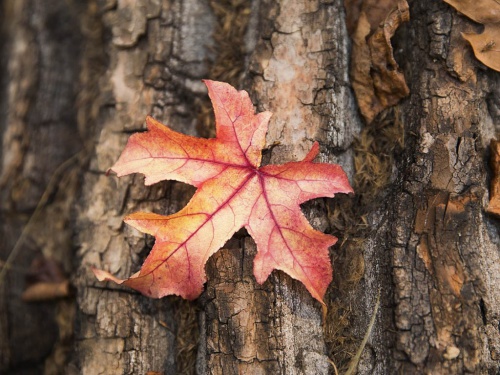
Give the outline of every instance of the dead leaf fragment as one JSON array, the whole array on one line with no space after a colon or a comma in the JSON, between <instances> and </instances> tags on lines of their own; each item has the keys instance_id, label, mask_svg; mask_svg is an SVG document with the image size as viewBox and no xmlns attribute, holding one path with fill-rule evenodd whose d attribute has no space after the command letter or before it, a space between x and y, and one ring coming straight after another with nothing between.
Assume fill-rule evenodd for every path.
<instances>
[{"instance_id":1,"label":"dead leaf fragment","mask_svg":"<svg viewBox=\"0 0 500 375\"><path fill-rule=\"evenodd\" d=\"M66 297L70 295L70 289L69 282L70 281L66 280L61 282L39 282L34 284L30 286L23 292L22 296L22 300L27 302L44 301L52 300Z\"/></svg>"},{"instance_id":2,"label":"dead leaf fragment","mask_svg":"<svg viewBox=\"0 0 500 375\"><path fill-rule=\"evenodd\" d=\"M469 18L479 23L485 24L490 23L495 23L500 21L500 3L495 0L444 0L444 1Z\"/></svg>"},{"instance_id":3,"label":"dead leaf fragment","mask_svg":"<svg viewBox=\"0 0 500 375\"><path fill-rule=\"evenodd\" d=\"M371 32L375 31L379 24L383 22L389 12L397 6L399 0L344 0L344 5L346 13L346 24L350 35L352 36L357 27L361 13L363 12L367 18L371 27Z\"/></svg>"},{"instance_id":4,"label":"dead leaf fragment","mask_svg":"<svg viewBox=\"0 0 500 375\"><path fill-rule=\"evenodd\" d=\"M398 103L400 99L409 94L409 89L397 63L394 58L391 40L401 23L409 21L409 6L405 0L400 0L395 8L390 11L385 19L370 36L370 32L373 28L366 13L362 11L359 18L357 29L353 36L353 47L352 56L351 75L354 89L360 110L367 123L371 123L378 113L385 109Z\"/></svg>"},{"instance_id":5,"label":"dead leaf fragment","mask_svg":"<svg viewBox=\"0 0 500 375\"><path fill-rule=\"evenodd\" d=\"M462 35L471 45L477 59L487 66L497 71L500 71L500 3L496 0L443 0L447 3L452 6L458 11L474 21L483 24L485 27L483 32L479 34L473 33L462 33Z\"/></svg>"},{"instance_id":6,"label":"dead leaf fragment","mask_svg":"<svg viewBox=\"0 0 500 375\"><path fill-rule=\"evenodd\" d=\"M490 166L493 172L493 177L491 181L490 192L490 201L487 210L490 213L500 216L500 141L492 140L490 144L491 155L490 160Z\"/></svg>"},{"instance_id":7,"label":"dead leaf fragment","mask_svg":"<svg viewBox=\"0 0 500 375\"><path fill-rule=\"evenodd\" d=\"M65 281L66 277L60 263L53 259L45 257L41 255L34 258L30 265L29 271L27 275L26 280L27 284L30 285L41 282L52 283L59 283Z\"/></svg>"},{"instance_id":8,"label":"dead leaf fragment","mask_svg":"<svg viewBox=\"0 0 500 375\"><path fill-rule=\"evenodd\" d=\"M487 66L497 71L500 71L500 23L496 23L494 24L486 24L483 33L479 34L474 34L462 33L462 35L471 45L477 59Z\"/></svg>"}]
</instances>

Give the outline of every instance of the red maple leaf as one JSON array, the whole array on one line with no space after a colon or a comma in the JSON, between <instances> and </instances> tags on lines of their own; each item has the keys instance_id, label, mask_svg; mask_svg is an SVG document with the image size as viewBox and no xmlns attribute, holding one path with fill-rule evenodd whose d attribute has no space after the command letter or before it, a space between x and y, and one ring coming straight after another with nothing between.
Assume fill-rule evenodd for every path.
<instances>
[{"instance_id":1,"label":"red maple leaf","mask_svg":"<svg viewBox=\"0 0 500 375\"><path fill-rule=\"evenodd\" d=\"M254 272L257 282L263 283L274 269L281 270L304 284L314 298L323 303L323 297L333 275L327 249L338 239L313 229L301 211L300 204L316 197L333 197L337 192L348 193L353 191L341 166L312 162L320 150L316 142L303 161L260 167L270 112L255 114L253 105L246 91L237 91L226 83L205 81L213 105L216 122L216 138L208 139L198 138L178 133L150 117L146 119L148 131L132 135L124 151L112 169L120 176L136 173L144 173L146 186L162 180L177 180L196 186L197 190L187 206L177 213L167 216L151 213L135 213L125 218L125 222L139 230L155 236L156 242L140 271L123 281L102 270L93 270L99 280L110 280L133 288L148 296L159 298L173 293L188 299L194 299L200 295L206 279L205 265L210 256L223 246L239 228L245 227L257 244L257 254L254 260Z\"/></svg>"}]
</instances>

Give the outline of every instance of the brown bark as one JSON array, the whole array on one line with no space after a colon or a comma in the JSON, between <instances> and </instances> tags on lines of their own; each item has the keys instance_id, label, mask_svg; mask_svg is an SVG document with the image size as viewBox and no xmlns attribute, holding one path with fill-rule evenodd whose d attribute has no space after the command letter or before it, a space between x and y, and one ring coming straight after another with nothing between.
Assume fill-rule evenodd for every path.
<instances>
[{"instance_id":1,"label":"brown bark","mask_svg":"<svg viewBox=\"0 0 500 375\"><path fill-rule=\"evenodd\" d=\"M1 160L0 185L0 258L5 260L45 192L47 200L34 216L5 282L0 282L0 373L147 374L193 373L196 344L193 306L181 303L175 296L153 301L125 288L97 282L89 267L105 268L122 278L136 272L152 245L152 239L122 224L123 215L143 209L169 215L185 205L194 189L171 181L144 188L142 176L119 178L105 174L121 152L131 132L143 130L147 113L181 132L201 136L212 134L202 78L222 79L249 91L259 111L273 111L263 161L274 164L303 158L314 140L321 143L320 161L341 163L350 175L366 160L351 144L361 127L349 85L348 42L341 1L228 1L160 0L70 2L63 0L12 0L2 3L0 107ZM376 128L389 117L388 111L375 120L369 137L385 162L395 160L385 173L384 183L358 184L357 196L313 201L302 207L315 228L338 235L342 240L332 251L335 279L326 301L330 309L326 325L322 325L321 308L300 283L277 271L261 286L256 283L252 273L255 244L242 230L207 262L208 283L201 304L197 372L215 374L251 373L326 374L332 371L327 357L344 366L365 332L380 289L382 306L357 371L361 374L420 373L459 374L495 374L499 371L500 268L498 219L484 213L488 203L488 144L500 130L499 75L481 65L459 33L476 27L444 3L427 1L410 3L410 23L401 26L392 41L397 60L412 92L395 110L404 128L404 151L394 156L386 155L387 133ZM76 309L71 299L28 303L21 301L26 271L36 255L58 260L76 289ZM38 267L38 279L47 273ZM228 53L231 44L239 45Z\"/></svg>"},{"instance_id":2,"label":"brown bark","mask_svg":"<svg viewBox=\"0 0 500 375\"><path fill-rule=\"evenodd\" d=\"M488 182L485 158L490 140L500 129L494 110L498 105L498 94L494 93L499 74L483 69L459 34L474 26L446 4L427 2L414 2L410 8L411 20L409 25L403 26L395 50L400 49L396 57L403 62L411 93L400 107L405 135L405 149L396 165L397 174L394 181L382 195L387 195L386 203L379 204L368 216L371 227L376 229L365 244L365 277L353 300L358 301L354 308L366 306L377 286L382 287L382 313L360 367L360 374L404 373L409 374L433 373L446 374L497 374L500 337L498 326L500 302L498 288L500 273L498 222L485 215L488 192ZM358 316L359 325L366 326L367 317Z\"/></svg>"},{"instance_id":3,"label":"brown bark","mask_svg":"<svg viewBox=\"0 0 500 375\"><path fill-rule=\"evenodd\" d=\"M204 90L201 80L207 75L213 21L207 3L195 1L139 1L134 3L111 2L91 4L95 24L102 25L102 34L96 41L103 43L102 50L107 56L101 78L87 71L84 75L84 87L96 87L98 93L90 107L98 107L94 118L87 118L93 126L88 130L91 138L95 140L89 165L83 177L83 190L77 221L79 269L75 283L78 290L78 317L77 342L73 371L83 374L144 374L150 371L172 374L176 373L175 347L183 333L179 323L175 318L175 298L152 300L124 288L98 283L91 271L92 266L109 270L122 277L127 277L137 270L152 244L151 239L123 224L122 219L125 214L140 210L150 210L164 214L176 212L186 204L193 190L189 187L174 183L161 183L149 188L144 187L142 176L132 176L120 179L105 174L117 159L131 132L144 129L145 115L151 114L157 119L184 133L196 134L195 100ZM92 61L87 60L85 65L90 68ZM89 49L96 47L89 41ZM109 33L110 38L102 39Z\"/></svg>"},{"instance_id":4,"label":"brown bark","mask_svg":"<svg viewBox=\"0 0 500 375\"><path fill-rule=\"evenodd\" d=\"M250 21L251 32L259 31L254 40L249 40L250 46L248 81L259 110L269 110L273 112L267 136L267 163L279 163L303 159L315 140L322 144L321 161L341 162L348 171L352 171L352 151L347 151L359 127L348 82L347 39L341 2L261 1L255 3ZM252 274L252 260L256 246L250 238L240 239L242 246L218 253L209 261L205 312L203 319L207 334L205 351L207 358L206 373L215 374L242 373L327 374L331 366L328 361L321 322L321 307L308 293L302 285L280 272L274 272L263 286L257 285ZM305 209L314 226L323 231L328 229L325 205L320 201L306 205ZM337 39L346 43L333 43Z\"/></svg>"},{"instance_id":5,"label":"brown bark","mask_svg":"<svg viewBox=\"0 0 500 375\"><path fill-rule=\"evenodd\" d=\"M412 76L413 95L404 107L407 131L417 134L408 150L413 156L402 182L402 191L397 194L398 207L393 228L393 278L395 285L397 352L406 354L410 361L403 366L414 372L459 373L495 373L498 369L500 294L498 288L500 280L500 257L498 245L498 232L492 229L493 222L484 214L488 193L484 155L495 130L487 104L487 96L498 77L482 71L459 33L472 24L445 5L437 6L431 12L415 4L412 27L416 32L414 37L407 38L410 45L427 47L427 54L414 52L408 66ZM440 44L448 42L448 49L443 49ZM430 28L421 27L423 23L430 24Z\"/></svg>"},{"instance_id":6,"label":"brown bark","mask_svg":"<svg viewBox=\"0 0 500 375\"><path fill-rule=\"evenodd\" d=\"M73 25L78 24L79 10L78 4L71 6L64 1L52 0L42 4L36 1L23 0L1 2L1 41L0 129L2 140L0 148L0 258L5 261L12 250L16 249L10 265L2 262L0 270L8 266L0 282L0 373L39 374L44 372L61 373L67 358L67 343L72 337L71 322L75 304L67 300L31 303L20 300L26 285L26 278L36 279L44 276L42 270L29 267L35 259L48 259L58 262L67 276L71 271L71 231L67 230L70 219L71 202L76 192L77 174L72 170L76 160L71 158L81 147L76 124L75 100L77 89L81 33Z\"/></svg>"}]
</instances>

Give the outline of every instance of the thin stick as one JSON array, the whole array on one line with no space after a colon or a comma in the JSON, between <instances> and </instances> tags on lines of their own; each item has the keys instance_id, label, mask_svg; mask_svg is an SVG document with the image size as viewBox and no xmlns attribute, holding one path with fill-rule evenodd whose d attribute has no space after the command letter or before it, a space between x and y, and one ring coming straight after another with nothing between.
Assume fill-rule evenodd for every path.
<instances>
[{"instance_id":1,"label":"thin stick","mask_svg":"<svg viewBox=\"0 0 500 375\"><path fill-rule=\"evenodd\" d=\"M346 371L345 375L353 375L357 369L362 353L368 340L374 325L376 318L377 313L380 305L380 291L379 289L376 302L372 316L368 327L362 342L355 355L351 360L349 364L348 370Z\"/></svg>"},{"instance_id":2,"label":"thin stick","mask_svg":"<svg viewBox=\"0 0 500 375\"><path fill-rule=\"evenodd\" d=\"M335 375L339 375L338 370L334 362L334 361L329 358L327 358L327 361L332 365L334 369Z\"/></svg>"}]
</instances>

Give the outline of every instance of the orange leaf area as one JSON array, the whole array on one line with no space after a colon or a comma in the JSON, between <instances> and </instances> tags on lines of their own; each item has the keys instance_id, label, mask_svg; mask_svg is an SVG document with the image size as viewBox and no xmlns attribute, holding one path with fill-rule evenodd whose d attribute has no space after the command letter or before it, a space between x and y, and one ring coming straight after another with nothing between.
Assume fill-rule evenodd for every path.
<instances>
[{"instance_id":1,"label":"orange leaf area","mask_svg":"<svg viewBox=\"0 0 500 375\"><path fill-rule=\"evenodd\" d=\"M487 66L497 71L500 71L500 2L497 0L444 0L444 1L469 18L484 25L484 29L482 33L462 33L462 35L471 45L477 59Z\"/></svg>"},{"instance_id":2,"label":"orange leaf area","mask_svg":"<svg viewBox=\"0 0 500 375\"><path fill-rule=\"evenodd\" d=\"M110 280L133 288L148 296L158 298L174 293L190 300L200 296L206 279L205 265L210 256L223 246L239 228L245 227L256 243L258 252L254 260L254 274L258 283L263 283L274 269L281 270L303 283L314 298L321 302L333 275L327 249L338 239L313 229L301 211L300 204L316 197L332 197L337 193L349 193L353 191L341 166L312 162L320 150L317 142L303 161L259 167L271 112L255 114L253 105L246 91L237 91L229 85L221 82L205 81L214 109L216 124L216 138L210 139L197 138L178 133L150 117L146 119L148 131L132 135L124 151L112 169L119 176L135 173L144 173L147 186L161 180L177 180L196 186L197 190L188 205L177 213L167 216L151 213L135 213L125 218L125 222L141 231L155 236L156 242L140 271L123 281L102 270L93 270L99 280Z\"/></svg>"},{"instance_id":3,"label":"orange leaf area","mask_svg":"<svg viewBox=\"0 0 500 375\"><path fill-rule=\"evenodd\" d=\"M490 149L491 153L490 160L490 165L493 175L491 182L490 193L490 199L487 211L500 217L500 141L492 140L490 144Z\"/></svg>"},{"instance_id":4,"label":"orange leaf area","mask_svg":"<svg viewBox=\"0 0 500 375\"><path fill-rule=\"evenodd\" d=\"M367 123L371 123L376 116L384 109L396 104L403 98L409 94L409 89L396 61L393 56L393 49L391 43L391 39L401 23L409 21L409 8L406 0L392 1L385 1L375 6L372 1L366 0L363 4L357 20L357 26L352 36L353 40L351 71L352 83L360 110Z\"/></svg>"}]
</instances>

